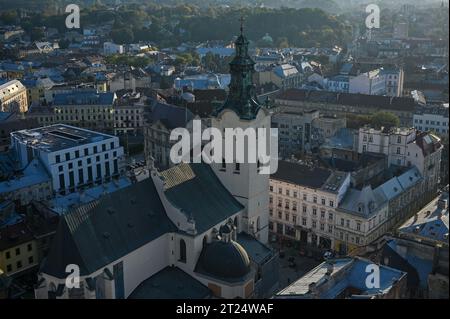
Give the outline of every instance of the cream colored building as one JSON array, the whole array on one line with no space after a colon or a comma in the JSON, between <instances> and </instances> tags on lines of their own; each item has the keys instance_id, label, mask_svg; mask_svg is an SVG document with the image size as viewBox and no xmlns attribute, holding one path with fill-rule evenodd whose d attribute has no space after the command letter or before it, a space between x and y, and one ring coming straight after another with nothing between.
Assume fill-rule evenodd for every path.
<instances>
[{"instance_id":1,"label":"cream colored building","mask_svg":"<svg viewBox=\"0 0 450 319\"><path fill-rule=\"evenodd\" d=\"M324 169L291 162L280 161L277 173L271 175L270 182L270 192L269 205L270 221L269 230L279 238L299 241L300 244L327 249L334 247L335 237L334 227L336 216L335 211L350 185L350 175L346 173L334 172Z\"/></svg>"},{"instance_id":2,"label":"cream colored building","mask_svg":"<svg viewBox=\"0 0 450 319\"><path fill-rule=\"evenodd\" d=\"M2 85L0 85L0 112L18 112L23 113L28 110L28 106L27 91L25 87L21 82L17 80L13 80Z\"/></svg>"}]
</instances>

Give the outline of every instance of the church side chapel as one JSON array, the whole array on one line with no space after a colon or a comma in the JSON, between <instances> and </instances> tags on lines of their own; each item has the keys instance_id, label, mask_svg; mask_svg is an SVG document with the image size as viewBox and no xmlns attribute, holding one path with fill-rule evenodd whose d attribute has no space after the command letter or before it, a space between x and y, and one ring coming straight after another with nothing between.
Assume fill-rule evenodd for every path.
<instances>
[{"instance_id":1,"label":"church side chapel","mask_svg":"<svg viewBox=\"0 0 450 319\"><path fill-rule=\"evenodd\" d=\"M76 299L133 298L260 298L270 297L278 286L278 262L276 253L268 246L269 198L269 175L258 174L258 164L194 164L182 163L164 171L151 167L149 178L77 208L62 216L49 255L41 266L38 283L35 289L36 298ZM236 53L230 65L231 80L229 94L225 103L215 111L211 126L221 129L227 128L270 127L270 111L258 102L252 81L254 63L248 53L248 42L241 27L241 32L235 43ZM67 265L77 265L80 271L79 287L67 287L66 280L70 274Z\"/></svg>"}]
</instances>

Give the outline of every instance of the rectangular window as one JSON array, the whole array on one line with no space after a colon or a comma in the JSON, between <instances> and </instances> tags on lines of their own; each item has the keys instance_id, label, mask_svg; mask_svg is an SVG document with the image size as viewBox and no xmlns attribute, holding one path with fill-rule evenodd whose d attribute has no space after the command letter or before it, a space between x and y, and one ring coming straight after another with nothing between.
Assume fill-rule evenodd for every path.
<instances>
[{"instance_id":1,"label":"rectangular window","mask_svg":"<svg viewBox=\"0 0 450 319\"><path fill-rule=\"evenodd\" d=\"M105 162L105 176L109 177L110 175L110 167L109 162Z\"/></svg>"},{"instance_id":2,"label":"rectangular window","mask_svg":"<svg viewBox=\"0 0 450 319\"><path fill-rule=\"evenodd\" d=\"M35 263L34 262L34 260L33 256L30 256L28 259L28 263L31 264Z\"/></svg>"},{"instance_id":3,"label":"rectangular window","mask_svg":"<svg viewBox=\"0 0 450 319\"><path fill-rule=\"evenodd\" d=\"M72 170L70 173L69 171L69 187L73 188L75 186L75 182L74 173Z\"/></svg>"},{"instance_id":4,"label":"rectangular window","mask_svg":"<svg viewBox=\"0 0 450 319\"><path fill-rule=\"evenodd\" d=\"M60 163L60 159L61 161L60 156L61 155L56 155L55 158L56 163Z\"/></svg>"},{"instance_id":5,"label":"rectangular window","mask_svg":"<svg viewBox=\"0 0 450 319\"><path fill-rule=\"evenodd\" d=\"M92 168L90 165L88 168L88 181L91 181L89 182L93 181L93 177Z\"/></svg>"},{"instance_id":6,"label":"rectangular window","mask_svg":"<svg viewBox=\"0 0 450 319\"><path fill-rule=\"evenodd\" d=\"M32 245L30 242L27 246L27 250L28 252L32 251Z\"/></svg>"},{"instance_id":7,"label":"rectangular window","mask_svg":"<svg viewBox=\"0 0 450 319\"><path fill-rule=\"evenodd\" d=\"M80 169L78 170L79 184L84 184L84 180L83 169Z\"/></svg>"},{"instance_id":8,"label":"rectangular window","mask_svg":"<svg viewBox=\"0 0 450 319\"><path fill-rule=\"evenodd\" d=\"M64 174L60 174L62 175L59 175L59 179L60 189L65 189L65 179Z\"/></svg>"},{"instance_id":9,"label":"rectangular window","mask_svg":"<svg viewBox=\"0 0 450 319\"><path fill-rule=\"evenodd\" d=\"M114 168L112 169L114 169L114 173L115 175L118 174L118 163L117 159L114 159L113 164Z\"/></svg>"},{"instance_id":10,"label":"rectangular window","mask_svg":"<svg viewBox=\"0 0 450 319\"><path fill-rule=\"evenodd\" d=\"M96 165L97 173L97 180L100 180L102 176L101 165L102 164L98 164Z\"/></svg>"}]
</instances>

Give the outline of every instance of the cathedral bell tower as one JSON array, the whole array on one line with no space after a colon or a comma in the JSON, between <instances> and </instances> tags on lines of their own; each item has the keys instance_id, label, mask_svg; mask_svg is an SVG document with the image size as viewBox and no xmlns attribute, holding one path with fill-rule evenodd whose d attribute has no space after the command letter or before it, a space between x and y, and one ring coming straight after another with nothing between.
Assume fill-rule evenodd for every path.
<instances>
[{"instance_id":1,"label":"cathedral bell tower","mask_svg":"<svg viewBox=\"0 0 450 319\"><path fill-rule=\"evenodd\" d=\"M230 64L231 81L227 98L223 105L219 106L213 114L210 125L224 132L227 127L233 129L240 128L244 130L250 128L254 129L263 128L270 132L271 118L269 111L257 100L253 76L255 63L251 58L248 51L249 42L244 35L241 18L241 32L235 43L235 56ZM234 197L245 206L245 211L238 225L238 231L244 231L264 243L268 243L269 203L269 174L260 174L260 165L251 162L237 163L239 162L229 163L213 163L212 166L217 176ZM266 144L266 155L270 151L269 143ZM245 149L248 149L248 140L246 139Z\"/></svg>"}]
</instances>

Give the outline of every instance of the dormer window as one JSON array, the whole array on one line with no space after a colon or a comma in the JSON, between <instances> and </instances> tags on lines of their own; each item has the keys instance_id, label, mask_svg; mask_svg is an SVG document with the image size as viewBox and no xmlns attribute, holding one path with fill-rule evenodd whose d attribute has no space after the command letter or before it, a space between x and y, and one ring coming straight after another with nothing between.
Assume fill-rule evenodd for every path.
<instances>
[{"instance_id":1,"label":"dormer window","mask_svg":"<svg viewBox=\"0 0 450 319\"><path fill-rule=\"evenodd\" d=\"M362 203L358 204L358 212L360 212L360 213L364 212L364 205L365 204Z\"/></svg>"}]
</instances>

